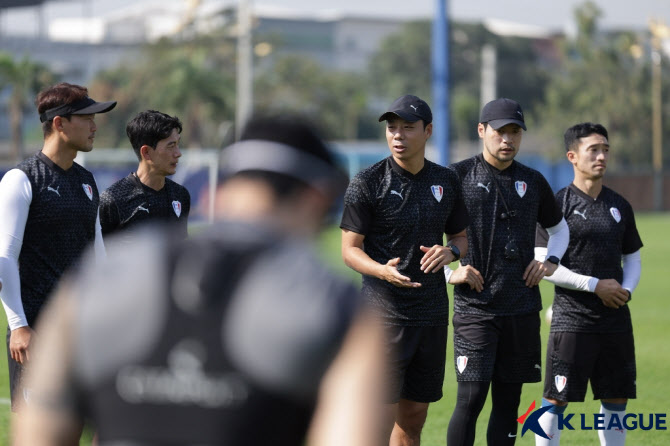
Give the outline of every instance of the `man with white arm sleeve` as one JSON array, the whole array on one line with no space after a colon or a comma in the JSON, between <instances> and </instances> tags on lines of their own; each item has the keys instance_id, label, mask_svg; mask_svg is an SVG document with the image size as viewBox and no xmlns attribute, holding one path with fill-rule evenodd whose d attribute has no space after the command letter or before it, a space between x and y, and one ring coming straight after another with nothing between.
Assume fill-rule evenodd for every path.
<instances>
[{"instance_id":1,"label":"man with white arm sleeve","mask_svg":"<svg viewBox=\"0 0 670 446\"><path fill-rule=\"evenodd\" d=\"M88 244L95 241L96 254L105 255L98 213L99 195L93 175L74 161L78 153L92 151L96 128L94 118L96 113L108 112L115 107L116 102L97 102L90 98L85 87L65 83L61 83L44 90L37 95L36 103L44 135L44 145L41 151L5 174L0 184L0 274L5 283L0 295L8 320L7 344L12 410L17 412L20 401L28 401L30 392L22 386L22 373L30 358L32 330L50 293L65 271L74 265Z\"/></svg>"},{"instance_id":2,"label":"man with white arm sleeve","mask_svg":"<svg viewBox=\"0 0 670 446\"><path fill-rule=\"evenodd\" d=\"M558 192L556 196L570 230L570 243L559 267L553 275L544 279L556 284L547 357L543 406L552 406L538 420L547 438L536 435L536 446L559 446L561 433L558 427L558 418L569 402L583 401L590 380L595 399L601 399L601 413L605 414L604 430L598 430L601 445L620 446L625 444L626 431L614 418L623 419L628 398L636 398L636 370L632 324L628 303L639 281L641 270L640 249L642 245L631 206L623 197L602 184L609 156L608 132L601 124L582 123L569 128L564 135L567 157L574 169L574 182ZM536 259L542 260L546 254L546 233L538 227L536 246Z\"/></svg>"},{"instance_id":3,"label":"man with white arm sleeve","mask_svg":"<svg viewBox=\"0 0 670 446\"><path fill-rule=\"evenodd\" d=\"M518 425L517 418L523 383L538 382L542 379L541 366L540 312L542 305L538 284L543 277L554 272L568 244L569 232L549 184L541 173L515 160L526 126L521 105L512 99L501 98L490 102L483 107L477 128L482 144L482 153L449 166L458 176L471 222L467 232L469 249L453 272L447 268L448 282L454 285L454 357L458 386L456 404L448 427L447 442L448 446L470 446L474 444L477 419L491 390L492 406L487 429L487 445L492 446L510 446L515 443ZM535 230L538 223L552 234L546 261L541 262L534 260Z\"/></svg>"}]
</instances>

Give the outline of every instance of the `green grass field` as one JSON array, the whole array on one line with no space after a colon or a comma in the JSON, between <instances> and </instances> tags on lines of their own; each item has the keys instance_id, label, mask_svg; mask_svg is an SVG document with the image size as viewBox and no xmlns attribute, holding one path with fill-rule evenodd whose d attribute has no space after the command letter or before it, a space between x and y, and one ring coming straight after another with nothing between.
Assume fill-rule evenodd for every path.
<instances>
[{"instance_id":1,"label":"green grass field","mask_svg":"<svg viewBox=\"0 0 670 446\"><path fill-rule=\"evenodd\" d=\"M636 342L638 398L629 402L627 411L633 414L668 413L668 397L670 393L670 347L665 335L670 333L670 305L665 274L670 275L670 239L666 233L670 228L670 214L639 214L637 218L638 228L645 246L642 250L643 274L631 304ZM447 364L443 399L431 406L422 439L422 445L444 445L447 426L453 409L456 386L450 330L450 341L447 357ZM6 358L3 353L0 359L0 446L8 445L9 408L7 401L9 397ZM322 244L324 256L338 270L356 280L361 280L340 262L339 229L333 228L323 233ZM645 430L628 431L627 445L664 446L670 445L669 431ZM576 430L563 432L561 444L567 446L599 445L595 431L583 431L574 423ZM534 400L539 405L542 393L542 383L526 385L522 394L520 411L524 412ZM599 412L599 402L593 401L589 393L586 403L576 403L569 406L568 413L590 414ZM485 432L491 405L488 401L478 421L476 445L486 445ZM550 304L553 294L551 287L543 282L542 291L545 308ZM517 445L535 445L532 433L517 439ZM547 340L548 326L543 324L542 334L543 340ZM5 318L1 317L0 328L4 331Z\"/></svg>"}]
</instances>

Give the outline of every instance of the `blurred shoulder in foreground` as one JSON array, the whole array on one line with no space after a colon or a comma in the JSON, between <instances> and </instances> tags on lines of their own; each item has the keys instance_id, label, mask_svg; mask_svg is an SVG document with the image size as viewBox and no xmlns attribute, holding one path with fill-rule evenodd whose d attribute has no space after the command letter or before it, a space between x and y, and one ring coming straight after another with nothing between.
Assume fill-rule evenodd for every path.
<instances>
[{"instance_id":1,"label":"blurred shoulder in foreground","mask_svg":"<svg viewBox=\"0 0 670 446\"><path fill-rule=\"evenodd\" d=\"M166 232L153 229L130 247L111 244L105 263L90 264L66 282L43 321L38 348L42 351L30 377L31 400L19 431L33 444L69 444L72 428L81 417L89 420L98 433L100 444L278 444L361 445L379 445L383 363L380 328L363 307L353 287L324 268L313 251L312 240L330 206L347 185L327 149L311 127L295 119L262 118L250 121L241 141L223 150L222 167L225 176L218 193L219 223L190 240L176 241Z\"/></svg>"}]
</instances>

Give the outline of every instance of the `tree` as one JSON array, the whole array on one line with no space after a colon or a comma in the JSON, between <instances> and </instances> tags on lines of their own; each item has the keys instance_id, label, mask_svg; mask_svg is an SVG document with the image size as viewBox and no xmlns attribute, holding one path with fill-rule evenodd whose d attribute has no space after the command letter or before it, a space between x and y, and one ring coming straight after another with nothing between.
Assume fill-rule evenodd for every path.
<instances>
[{"instance_id":1,"label":"tree","mask_svg":"<svg viewBox=\"0 0 670 446\"><path fill-rule=\"evenodd\" d=\"M539 63L532 39L497 36L480 24L452 23L450 25L449 46L451 115L450 130L451 138L455 140L477 139L476 127L480 106L481 52L483 45L492 44L498 52L497 83L498 96L513 97L523 104L525 109L532 115L532 111L541 100L547 80L547 70ZM427 21L408 22L399 32L388 37L383 43L371 61L369 71L373 80L372 91L384 102L389 102L403 94L412 93L424 98L430 103L432 98L431 44L431 23Z\"/></svg>"},{"instance_id":2,"label":"tree","mask_svg":"<svg viewBox=\"0 0 670 446\"><path fill-rule=\"evenodd\" d=\"M376 137L379 132L368 124L376 122L374 115L367 110L368 96L366 92L365 78L360 74L335 72L322 68L317 62L298 56L286 56L277 60L272 67L259 75L255 84L255 109L260 112L272 113L289 111L318 120L326 137L332 139L346 139L350 140L368 137Z\"/></svg>"},{"instance_id":3,"label":"tree","mask_svg":"<svg viewBox=\"0 0 670 446\"><path fill-rule=\"evenodd\" d=\"M8 107L10 120L11 146L12 157L16 163L23 158L23 129L24 113L30 102L41 89L55 82L55 77L44 65L32 61L26 57L16 61L9 53L0 52L0 89L8 88L12 91L9 96Z\"/></svg>"},{"instance_id":4,"label":"tree","mask_svg":"<svg viewBox=\"0 0 670 446\"><path fill-rule=\"evenodd\" d=\"M127 144L124 125L141 110L154 109L179 117L183 121L185 138L190 147L203 147L220 146L227 123L234 119L235 101L235 46L226 26L207 35L187 33L177 38L165 38L155 43L146 45L141 51L140 57L134 57L117 68L99 73L91 85L91 90L100 96L118 101L118 105L114 112L100 116L100 143L115 147Z\"/></svg>"},{"instance_id":5,"label":"tree","mask_svg":"<svg viewBox=\"0 0 670 446\"><path fill-rule=\"evenodd\" d=\"M606 126L611 135L610 141L616 149L616 155L611 162L613 166L649 165L651 154L651 124L650 70L649 59L635 57L636 52L631 50L644 44L638 36L630 32L599 33L597 23L601 11L591 2L586 2L575 10L575 17L578 27L577 37L572 40L565 39L562 43L562 68L553 73L548 84L544 101L540 131L546 135L551 135L547 140L547 150L555 157L563 157L562 135L565 129L574 124L585 121L598 122ZM669 85L666 78L666 93Z\"/></svg>"}]
</instances>

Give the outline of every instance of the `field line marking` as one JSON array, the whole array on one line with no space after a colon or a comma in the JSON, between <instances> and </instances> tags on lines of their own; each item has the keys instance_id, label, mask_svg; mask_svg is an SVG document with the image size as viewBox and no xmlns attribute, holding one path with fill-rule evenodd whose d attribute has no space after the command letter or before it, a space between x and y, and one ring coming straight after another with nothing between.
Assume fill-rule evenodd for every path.
<instances>
[{"instance_id":1,"label":"field line marking","mask_svg":"<svg viewBox=\"0 0 670 446\"><path fill-rule=\"evenodd\" d=\"M0 405L9 405L11 404L11 400L7 398L0 398Z\"/></svg>"}]
</instances>

